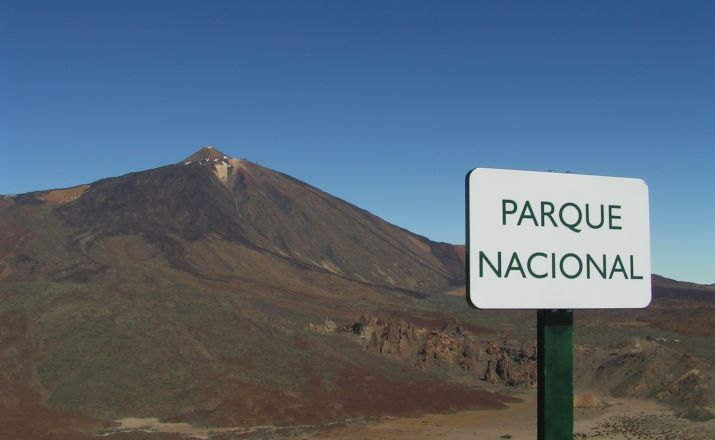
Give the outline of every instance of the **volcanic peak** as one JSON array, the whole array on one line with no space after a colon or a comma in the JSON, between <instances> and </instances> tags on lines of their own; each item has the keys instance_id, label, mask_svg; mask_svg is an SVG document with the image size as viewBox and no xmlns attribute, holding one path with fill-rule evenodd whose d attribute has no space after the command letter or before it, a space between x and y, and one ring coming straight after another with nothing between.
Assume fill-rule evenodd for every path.
<instances>
[{"instance_id":1,"label":"volcanic peak","mask_svg":"<svg viewBox=\"0 0 715 440\"><path fill-rule=\"evenodd\" d=\"M217 149L211 146L205 146L186 158L181 162L185 164L188 162L210 161L213 162L222 161L226 161L231 158L224 153Z\"/></svg>"}]
</instances>

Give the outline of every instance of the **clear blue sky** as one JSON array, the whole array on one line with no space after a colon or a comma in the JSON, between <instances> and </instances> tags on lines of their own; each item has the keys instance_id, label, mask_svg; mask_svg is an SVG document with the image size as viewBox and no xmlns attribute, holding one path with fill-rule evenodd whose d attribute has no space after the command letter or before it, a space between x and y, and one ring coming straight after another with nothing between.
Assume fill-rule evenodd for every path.
<instances>
[{"instance_id":1,"label":"clear blue sky","mask_svg":"<svg viewBox=\"0 0 715 440\"><path fill-rule=\"evenodd\" d=\"M295 176L393 222L437 241L464 242L464 174L476 166L641 177L650 185L654 272L675 278L706 283L715 280L715 2L635 1L502 2L312 1L259 2L93 1L48 2L0 0L0 193L14 193L79 184L178 161L203 145L211 144L229 153Z\"/></svg>"}]
</instances>

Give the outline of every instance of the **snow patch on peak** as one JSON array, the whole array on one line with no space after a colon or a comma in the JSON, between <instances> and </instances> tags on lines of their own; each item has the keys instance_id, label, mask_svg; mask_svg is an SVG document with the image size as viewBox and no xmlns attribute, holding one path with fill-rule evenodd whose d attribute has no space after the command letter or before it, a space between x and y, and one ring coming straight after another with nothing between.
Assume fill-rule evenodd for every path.
<instances>
[{"instance_id":1,"label":"snow patch on peak","mask_svg":"<svg viewBox=\"0 0 715 440\"><path fill-rule=\"evenodd\" d=\"M184 159L181 163L184 163L189 161L198 162L203 159L206 159L212 162L215 162L221 160L227 160L229 156L212 146L208 145L203 147L189 156Z\"/></svg>"}]
</instances>

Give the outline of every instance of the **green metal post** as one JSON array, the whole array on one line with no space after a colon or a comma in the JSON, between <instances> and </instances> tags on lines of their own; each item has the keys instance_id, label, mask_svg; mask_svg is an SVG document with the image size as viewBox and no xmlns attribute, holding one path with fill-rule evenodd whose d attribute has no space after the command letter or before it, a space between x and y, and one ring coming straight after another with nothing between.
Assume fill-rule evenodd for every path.
<instances>
[{"instance_id":1,"label":"green metal post","mask_svg":"<svg viewBox=\"0 0 715 440\"><path fill-rule=\"evenodd\" d=\"M538 440L573 440L573 314L571 310L538 310L537 319L537 335L538 403Z\"/></svg>"}]
</instances>

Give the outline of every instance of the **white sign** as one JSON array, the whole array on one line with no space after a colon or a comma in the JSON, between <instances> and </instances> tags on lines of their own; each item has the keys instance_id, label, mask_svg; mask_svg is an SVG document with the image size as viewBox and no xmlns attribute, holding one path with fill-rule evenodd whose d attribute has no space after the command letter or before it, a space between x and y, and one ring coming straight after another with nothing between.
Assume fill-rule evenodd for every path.
<instances>
[{"instance_id":1,"label":"white sign","mask_svg":"<svg viewBox=\"0 0 715 440\"><path fill-rule=\"evenodd\" d=\"M467 299L474 307L491 309L644 308L651 300L649 211L647 184L640 179L477 168L467 175Z\"/></svg>"}]
</instances>

